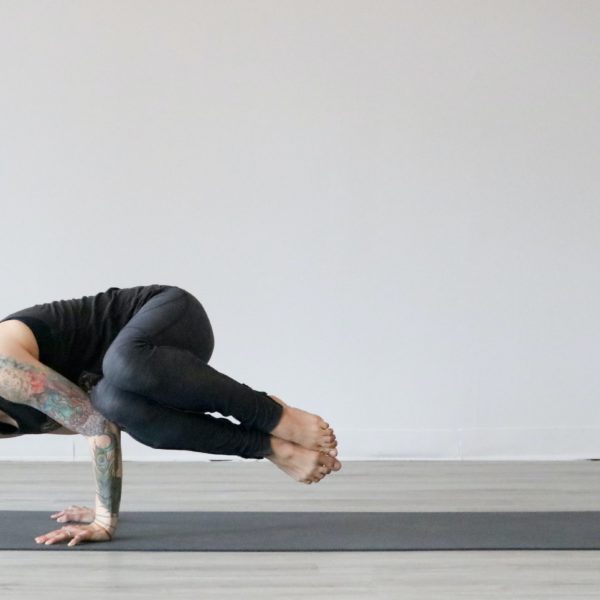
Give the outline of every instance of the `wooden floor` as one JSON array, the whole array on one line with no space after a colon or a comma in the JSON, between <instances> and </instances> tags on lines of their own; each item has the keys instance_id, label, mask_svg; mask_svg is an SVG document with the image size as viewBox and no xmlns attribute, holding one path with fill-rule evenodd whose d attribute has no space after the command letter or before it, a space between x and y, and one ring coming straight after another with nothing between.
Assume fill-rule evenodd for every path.
<instances>
[{"instance_id":1,"label":"wooden floor","mask_svg":"<svg viewBox=\"0 0 600 600\"><path fill-rule=\"evenodd\" d=\"M177 552L77 552L75 547L71 554L39 551L0 552L0 596L7 600L20 598L113 599L189 598L302 599L308 598L433 600L560 599L600 598L600 551L374 552L237 553ZM600 510L600 461L529 462L429 461L345 461L342 470L313 485L295 483L268 461L192 462L124 462L123 510L252 510L381 511ZM0 462L0 509L45 510L50 514L71 504L91 505L94 490L91 463L42 463Z\"/></svg>"}]
</instances>

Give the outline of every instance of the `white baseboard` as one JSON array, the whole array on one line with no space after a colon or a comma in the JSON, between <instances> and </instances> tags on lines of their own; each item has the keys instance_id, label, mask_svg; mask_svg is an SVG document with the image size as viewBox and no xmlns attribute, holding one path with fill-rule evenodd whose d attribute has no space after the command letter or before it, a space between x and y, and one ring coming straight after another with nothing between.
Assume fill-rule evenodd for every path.
<instances>
[{"instance_id":1,"label":"white baseboard","mask_svg":"<svg viewBox=\"0 0 600 600\"><path fill-rule=\"evenodd\" d=\"M600 457L600 428L508 428L438 429L368 429L336 428L340 460L517 460L582 460ZM37 435L0 440L0 461L91 461L87 440L82 436ZM186 462L233 461L256 460L227 455L218 455L176 450L161 450L142 445L124 432L122 438L123 460L130 461Z\"/></svg>"},{"instance_id":2,"label":"white baseboard","mask_svg":"<svg viewBox=\"0 0 600 600\"><path fill-rule=\"evenodd\" d=\"M460 458L464 460L570 460L600 458L600 428L491 428L487 429L458 429L457 436L460 442L459 450Z\"/></svg>"},{"instance_id":3,"label":"white baseboard","mask_svg":"<svg viewBox=\"0 0 600 600\"><path fill-rule=\"evenodd\" d=\"M424 429L387 429L371 430L349 429L336 431L340 456L348 460L570 460L600 458L600 428L507 428Z\"/></svg>"}]
</instances>

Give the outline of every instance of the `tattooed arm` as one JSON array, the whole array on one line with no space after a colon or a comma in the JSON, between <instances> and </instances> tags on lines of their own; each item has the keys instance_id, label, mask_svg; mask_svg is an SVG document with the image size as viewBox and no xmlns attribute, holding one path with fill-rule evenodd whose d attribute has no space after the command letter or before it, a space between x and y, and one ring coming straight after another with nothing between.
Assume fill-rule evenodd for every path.
<instances>
[{"instance_id":1,"label":"tattooed arm","mask_svg":"<svg viewBox=\"0 0 600 600\"><path fill-rule=\"evenodd\" d=\"M42 412L67 429L81 434L87 437L92 454L96 486L96 517L94 522L107 530L112 537L117 525L121 495L122 471L120 431L117 425L109 421L94 409L87 394L74 383L29 355L19 354L17 359L16 355L0 354L0 396L11 402L28 405Z\"/></svg>"},{"instance_id":2,"label":"tattooed arm","mask_svg":"<svg viewBox=\"0 0 600 600\"><path fill-rule=\"evenodd\" d=\"M117 527L122 483L122 467L120 437L121 432L117 425L105 419L106 426L101 435L88 436L89 445L92 452L96 486L95 511L95 522L105 528L112 537Z\"/></svg>"}]
</instances>

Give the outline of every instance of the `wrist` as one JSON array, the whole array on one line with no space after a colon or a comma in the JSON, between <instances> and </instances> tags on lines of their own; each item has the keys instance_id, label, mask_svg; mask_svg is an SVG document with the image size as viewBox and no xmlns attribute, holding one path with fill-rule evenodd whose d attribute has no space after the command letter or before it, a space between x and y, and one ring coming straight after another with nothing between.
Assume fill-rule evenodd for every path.
<instances>
[{"instance_id":1,"label":"wrist","mask_svg":"<svg viewBox=\"0 0 600 600\"><path fill-rule=\"evenodd\" d=\"M107 530L111 532L115 530L117 526L118 522L118 516L113 514L106 513L103 511L101 512L96 509L94 517L94 522Z\"/></svg>"},{"instance_id":2,"label":"wrist","mask_svg":"<svg viewBox=\"0 0 600 600\"><path fill-rule=\"evenodd\" d=\"M106 531L111 539L112 539L117 527L117 522L115 521L108 523L102 520L94 519L92 524L97 526Z\"/></svg>"}]
</instances>

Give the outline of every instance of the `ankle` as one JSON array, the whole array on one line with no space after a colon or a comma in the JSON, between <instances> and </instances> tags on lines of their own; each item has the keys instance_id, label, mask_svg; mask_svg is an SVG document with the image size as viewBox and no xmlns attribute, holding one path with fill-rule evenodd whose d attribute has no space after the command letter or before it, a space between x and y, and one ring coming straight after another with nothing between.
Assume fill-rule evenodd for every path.
<instances>
[{"instance_id":1,"label":"ankle","mask_svg":"<svg viewBox=\"0 0 600 600\"><path fill-rule=\"evenodd\" d=\"M265 458L278 458L289 457L292 453L292 446L289 442L278 437L273 435L270 436L271 447L272 453Z\"/></svg>"},{"instance_id":2,"label":"ankle","mask_svg":"<svg viewBox=\"0 0 600 600\"><path fill-rule=\"evenodd\" d=\"M285 424L287 421L287 406L279 405L281 409L278 416L277 421L269 430L271 434L276 436L284 431L285 431Z\"/></svg>"}]
</instances>

